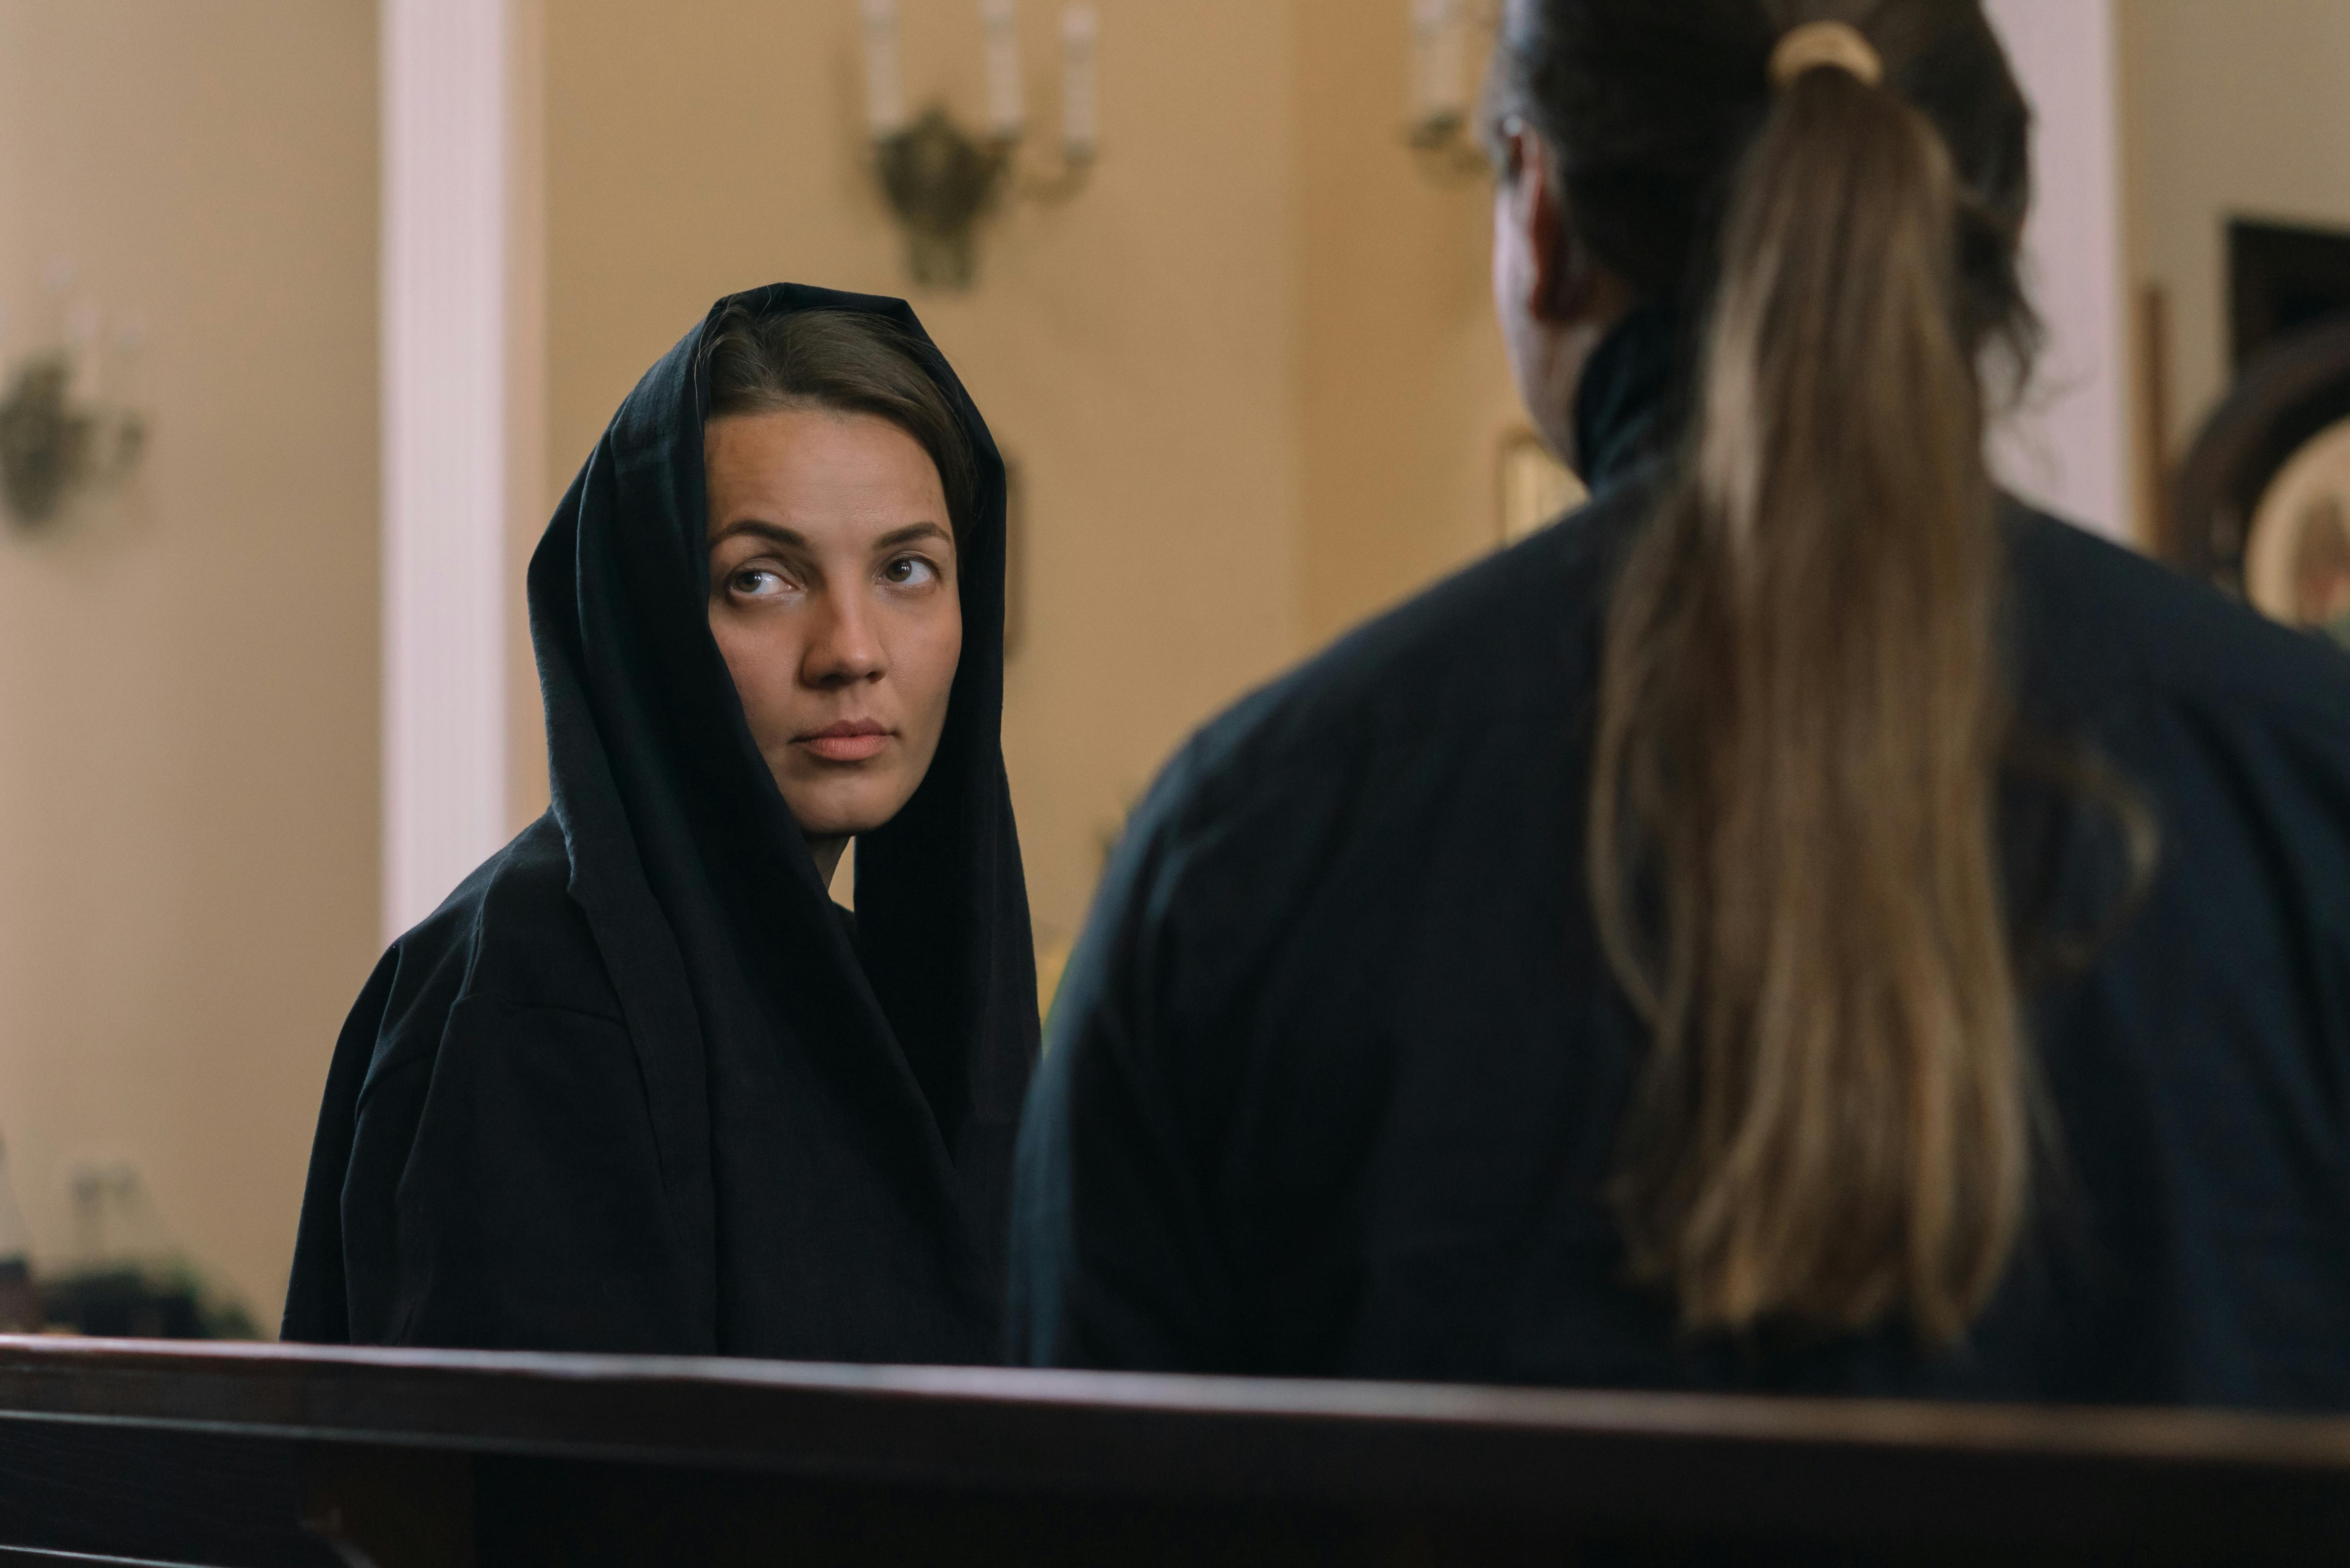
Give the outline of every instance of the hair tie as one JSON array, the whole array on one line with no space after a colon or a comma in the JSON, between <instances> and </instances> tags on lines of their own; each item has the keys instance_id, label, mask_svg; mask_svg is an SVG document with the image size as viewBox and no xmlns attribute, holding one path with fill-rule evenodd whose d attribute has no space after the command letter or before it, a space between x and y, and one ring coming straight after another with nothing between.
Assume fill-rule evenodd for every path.
<instances>
[{"instance_id":1,"label":"hair tie","mask_svg":"<svg viewBox=\"0 0 2350 1568\"><path fill-rule=\"evenodd\" d=\"M1768 73L1773 88L1784 88L1808 70L1830 67L1848 73L1867 86L1877 87L1883 80L1883 61L1877 51L1856 28L1842 21L1814 21L1794 27L1780 38L1771 56Z\"/></svg>"}]
</instances>

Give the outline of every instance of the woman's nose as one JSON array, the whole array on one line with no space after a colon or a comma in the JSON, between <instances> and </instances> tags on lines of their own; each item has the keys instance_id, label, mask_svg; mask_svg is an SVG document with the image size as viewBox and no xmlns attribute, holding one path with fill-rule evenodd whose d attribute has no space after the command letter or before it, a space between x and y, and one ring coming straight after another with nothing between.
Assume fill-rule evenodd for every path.
<instances>
[{"instance_id":1,"label":"woman's nose","mask_svg":"<svg viewBox=\"0 0 2350 1568\"><path fill-rule=\"evenodd\" d=\"M823 598L804 664L804 674L810 686L831 687L876 679L886 670L886 659L868 605L854 594L843 596L827 595Z\"/></svg>"}]
</instances>

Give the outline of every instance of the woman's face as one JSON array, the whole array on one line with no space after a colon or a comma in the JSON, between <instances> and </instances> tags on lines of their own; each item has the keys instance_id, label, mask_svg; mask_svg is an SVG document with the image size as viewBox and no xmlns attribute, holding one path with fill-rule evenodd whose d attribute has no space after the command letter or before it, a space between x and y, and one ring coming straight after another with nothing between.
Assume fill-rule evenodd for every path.
<instances>
[{"instance_id":1,"label":"woman's face","mask_svg":"<svg viewBox=\"0 0 2350 1568\"><path fill-rule=\"evenodd\" d=\"M812 840L840 839L882 826L902 808L924 777L940 742L962 644L956 557L941 480L923 447L897 425L877 417L820 410L724 417L705 427L712 630L733 679L754 737L797 823Z\"/></svg>"}]
</instances>

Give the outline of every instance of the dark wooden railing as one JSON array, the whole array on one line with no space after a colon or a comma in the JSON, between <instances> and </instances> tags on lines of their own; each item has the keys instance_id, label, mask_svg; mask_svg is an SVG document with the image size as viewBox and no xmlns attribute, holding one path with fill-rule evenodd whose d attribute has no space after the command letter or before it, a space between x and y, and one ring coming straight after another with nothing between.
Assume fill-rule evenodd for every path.
<instances>
[{"instance_id":1,"label":"dark wooden railing","mask_svg":"<svg viewBox=\"0 0 2350 1568\"><path fill-rule=\"evenodd\" d=\"M360 1351L0 1338L0 1564L123 1562L247 1565L591 1563L1059 1564L1843 1563L2328 1563L2350 1561L2350 1422L2165 1412L2058 1410L762 1363Z\"/></svg>"}]
</instances>

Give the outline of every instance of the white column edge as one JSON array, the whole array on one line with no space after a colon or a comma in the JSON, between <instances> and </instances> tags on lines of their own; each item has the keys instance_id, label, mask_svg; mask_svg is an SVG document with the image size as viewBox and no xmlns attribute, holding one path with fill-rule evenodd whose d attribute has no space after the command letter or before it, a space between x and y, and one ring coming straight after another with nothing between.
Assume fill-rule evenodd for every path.
<instances>
[{"instance_id":1,"label":"white column edge","mask_svg":"<svg viewBox=\"0 0 2350 1568\"><path fill-rule=\"evenodd\" d=\"M422 919L504 838L507 815L505 681L508 372L506 336L509 29L506 0L381 0L381 167L383 923L388 940Z\"/></svg>"},{"instance_id":2,"label":"white column edge","mask_svg":"<svg viewBox=\"0 0 2350 1568\"><path fill-rule=\"evenodd\" d=\"M1994 458L2003 482L2050 510L2117 540L2134 537L2137 514L2131 410L2135 364L2129 325L2119 47L2116 0L1988 0L1987 7L2035 114L2034 204L2024 242L2027 278L2050 333L2036 383L2024 408L1996 434Z\"/></svg>"}]
</instances>

